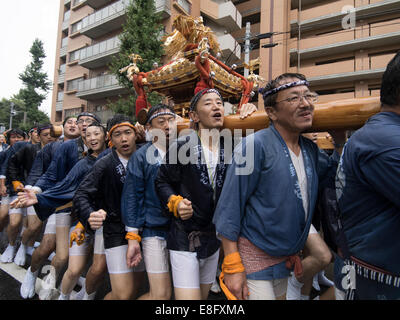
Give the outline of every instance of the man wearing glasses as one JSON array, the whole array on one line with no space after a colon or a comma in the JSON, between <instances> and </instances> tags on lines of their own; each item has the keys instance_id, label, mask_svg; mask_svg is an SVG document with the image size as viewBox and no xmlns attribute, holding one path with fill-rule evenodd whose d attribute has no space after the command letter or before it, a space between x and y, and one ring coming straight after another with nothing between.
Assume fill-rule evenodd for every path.
<instances>
[{"instance_id":1,"label":"man wearing glasses","mask_svg":"<svg viewBox=\"0 0 400 320\"><path fill-rule=\"evenodd\" d=\"M251 299L272 300L284 297L290 273L293 268L296 278L300 281L299 292L303 283L308 282L331 261L331 255L329 249L312 226L312 218L317 198L318 188L327 180L333 184L338 160L331 159L310 140L305 138L301 134L312 126L314 107L317 97L309 88L309 84L302 74L284 74L269 83L260 91L263 95L265 109L271 122L270 127L247 137L243 141L235 150L233 164L228 168L224 185L214 216L215 229L221 238L225 256L220 277L222 289L233 299ZM248 161L252 161L254 171L243 174L238 169L249 166ZM337 144L343 141L344 133L334 135ZM300 254L304 250L309 254L301 261ZM254 157L246 156L252 148ZM247 160L243 164L244 154Z\"/></svg>"}]
</instances>

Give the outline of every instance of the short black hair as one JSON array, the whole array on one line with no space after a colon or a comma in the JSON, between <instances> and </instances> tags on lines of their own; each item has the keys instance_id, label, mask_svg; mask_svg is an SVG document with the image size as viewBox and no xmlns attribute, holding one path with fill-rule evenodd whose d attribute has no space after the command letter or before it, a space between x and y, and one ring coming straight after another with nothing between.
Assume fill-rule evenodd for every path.
<instances>
[{"instance_id":1,"label":"short black hair","mask_svg":"<svg viewBox=\"0 0 400 320\"><path fill-rule=\"evenodd\" d=\"M133 120L129 117L125 115L121 114L117 114L115 115L107 121L107 129L108 133L115 125L122 123L127 122L133 125L135 125L134 124Z\"/></svg>"},{"instance_id":2,"label":"short black hair","mask_svg":"<svg viewBox=\"0 0 400 320\"><path fill-rule=\"evenodd\" d=\"M6 140L8 145L10 145L10 139L11 135L19 135L25 138L27 137L26 133L23 130L16 128L9 130L6 135Z\"/></svg>"},{"instance_id":3,"label":"short black hair","mask_svg":"<svg viewBox=\"0 0 400 320\"><path fill-rule=\"evenodd\" d=\"M380 100L382 105L393 106L400 106L400 52L398 52L392 60L388 64L386 70L383 75L382 80L380 94Z\"/></svg>"},{"instance_id":4,"label":"short black hair","mask_svg":"<svg viewBox=\"0 0 400 320\"><path fill-rule=\"evenodd\" d=\"M84 116L91 117L93 120L98 122L101 123L101 119L95 114L87 112L81 112L77 117L78 122L80 118L80 117Z\"/></svg>"},{"instance_id":5,"label":"short black hair","mask_svg":"<svg viewBox=\"0 0 400 320\"><path fill-rule=\"evenodd\" d=\"M98 127L102 129L105 136L105 137L107 136L107 132L105 127L101 124L95 121L89 125L88 126L87 128L92 127Z\"/></svg>"},{"instance_id":6,"label":"short black hair","mask_svg":"<svg viewBox=\"0 0 400 320\"><path fill-rule=\"evenodd\" d=\"M74 118L78 119L77 118L77 116L67 116L64 120L62 126L64 127L68 120Z\"/></svg>"},{"instance_id":7,"label":"short black hair","mask_svg":"<svg viewBox=\"0 0 400 320\"><path fill-rule=\"evenodd\" d=\"M306 80L306 78L303 74L297 73L285 73L270 81L265 87L265 88L260 89L260 93L264 95L267 92L280 86L281 84L280 82L283 80L292 78L296 78L300 80ZM269 107L273 107L276 105L276 101L278 93L276 93L271 95L264 98L264 106L265 108Z\"/></svg>"},{"instance_id":8,"label":"short black hair","mask_svg":"<svg viewBox=\"0 0 400 320\"><path fill-rule=\"evenodd\" d=\"M148 112L147 115L147 119L149 119L155 114L159 112L160 110L167 109L172 113L175 114L173 107L171 107L165 104L158 104L156 105L151 107Z\"/></svg>"},{"instance_id":9,"label":"short black hair","mask_svg":"<svg viewBox=\"0 0 400 320\"><path fill-rule=\"evenodd\" d=\"M51 129L52 126L51 123L43 123L38 125L37 126L37 134L40 135L41 131L48 129Z\"/></svg>"}]
</instances>

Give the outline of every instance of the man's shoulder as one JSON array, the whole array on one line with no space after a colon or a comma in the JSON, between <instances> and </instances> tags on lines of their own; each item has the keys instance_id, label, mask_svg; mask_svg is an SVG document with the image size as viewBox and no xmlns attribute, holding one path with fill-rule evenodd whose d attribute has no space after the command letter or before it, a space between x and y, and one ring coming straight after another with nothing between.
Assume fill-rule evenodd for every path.
<instances>
[{"instance_id":1,"label":"man's shoulder","mask_svg":"<svg viewBox=\"0 0 400 320\"><path fill-rule=\"evenodd\" d=\"M147 151L150 147L153 144L150 142L146 142L148 143L143 144L132 154L131 158L141 158L145 156Z\"/></svg>"}]
</instances>

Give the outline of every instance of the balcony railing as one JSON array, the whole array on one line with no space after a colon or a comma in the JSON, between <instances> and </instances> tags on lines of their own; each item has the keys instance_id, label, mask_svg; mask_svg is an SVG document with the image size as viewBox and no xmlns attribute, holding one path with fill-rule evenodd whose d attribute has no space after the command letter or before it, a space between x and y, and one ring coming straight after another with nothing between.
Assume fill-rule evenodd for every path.
<instances>
[{"instance_id":1,"label":"balcony railing","mask_svg":"<svg viewBox=\"0 0 400 320\"><path fill-rule=\"evenodd\" d=\"M229 63L238 62L241 58L241 47L235 39L229 34L225 34L227 35L219 36L218 38L218 42L219 42L223 57L224 58L230 57L229 61L231 62Z\"/></svg>"},{"instance_id":2,"label":"balcony railing","mask_svg":"<svg viewBox=\"0 0 400 320\"><path fill-rule=\"evenodd\" d=\"M63 101L57 101L56 104L56 111L62 111L63 109Z\"/></svg>"},{"instance_id":3,"label":"balcony railing","mask_svg":"<svg viewBox=\"0 0 400 320\"><path fill-rule=\"evenodd\" d=\"M80 81L78 84L78 91L76 96L85 99L99 99L120 94L126 93L129 91L118 83L118 80L115 75L108 74L97 77L85 80Z\"/></svg>"},{"instance_id":4,"label":"balcony railing","mask_svg":"<svg viewBox=\"0 0 400 320\"><path fill-rule=\"evenodd\" d=\"M333 42L329 44L324 45L300 50L300 57L302 60L307 59L318 58L326 56L340 55L340 54L352 52L363 49L366 50L374 48L389 46L393 43L400 43L400 32L398 31L396 32L392 32L387 34L383 34L346 41L340 42ZM298 54L299 53L297 49L294 48L290 50L291 63L297 62Z\"/></svg>"},{"instance_id":5,"label":"balcony railing","mask_svg":"<svg viewBox=\"0 0 400 320\"><path fill-rule=\"evenodd\" d=\"M176 4L184 10L187 14L191 15L191 12L192 4L186 0L174 0L174 4Z\"/></svg>"},{"instance_id":6,"label":"balcony railing","mask_svg":"<svg viewBox=\"0 0 400 320\"><path fill-rule=\"evenodd\" d=\"M92 38L96 38L106 34L121 27L121 26L125 19L126 9L129 4L129 0L120 0L86 17L82 21L82 27L80 31L82 35L83 34Z\"/></svg>"},{"instance_id":7,"label":"balcony railing","mask_svg":"<svg viewBox=\"0 0 400 320\"><path fill-rule=\"evenodd\" d=\"M211 0L202 0L200 3L200 9L202 13L215 22L219 25L224 27L232 31L236 31L242 29L242 16L233 3L229 1L222 3L217 3Z\"/></svg>"},{"instance_id":8,"label":"balcony railing","mask_svg":"<svg viewBox=\"0 0 400 320\"><path fill-rule=\"evenodd\" d=\"M89 69L96 68L106 65L111 61L112 56L119 52L120 48L120 41L118 37L113 38L109 39L88 47L81 49L79 54L80 58L79 65Z\"/></svg>"},{"instance_id":9,"label":"balcony railing","mask_svg":"<svg viewBox=\"0 0 400 320\"><path fill-rule=\"evenodd\" d=\"M155 0L156 12L161 12L164 19L169 17L171 16L171 12L170 1L168 0Z\"/></svg>"},{"instance_id":10,"label":"balcony railing","mask_svg":"<svg viewBox=\"0 0 400 320\"><path fill-rule=\"evenodd\" d=\"M98 38L120 28L126 19L126 10L130 3L130 0L120 0L89 15L81 20L81 24L80 33L94 39ZM162 17L165 18L171 16L170 0L155 0L156 12L162 13ZM191 12L191 4L184 0L180 0L185 7ZM88 0L88 5L92 2Z\"/></svg>"},{"instance_id":11,"label":"balcony railing","mask_svg":"<svg viewBox=\"0 0 400 320\"><path fill-rule=\"evenodd\" d=\"M356 16L357 21L361 20L366 19L372 16L376 17L389 14L387 12L397 12L400 8L400 1L396 0L385 0L361 6L355 7L354 13ZM320 10L313 10L312 13L316 13L318 17L311 18L304 20L302 19L300 23L302 31L306 31L330 27L334 25L340 25L342 20L349 13L339 11L332 13L326 14L321 16L318 12ZM296 18L290 22L292 32L298 32L299 22Z\"/></svg>"}]
</instances>

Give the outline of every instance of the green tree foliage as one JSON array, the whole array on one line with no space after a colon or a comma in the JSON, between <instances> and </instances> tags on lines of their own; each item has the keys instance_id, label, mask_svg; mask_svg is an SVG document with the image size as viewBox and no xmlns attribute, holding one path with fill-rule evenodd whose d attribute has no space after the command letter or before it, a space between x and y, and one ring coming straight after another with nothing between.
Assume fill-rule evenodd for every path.
<instances>
[{"instance_id":1,"label":"green tree foliage","mask_svg":"<svg viewBox=\"0 0 400 320\"><path fill-rule=\"evenodd\" d=\"M131 82L127 79L125 74L120 74L119 70L131 63L129 56L134 53L142 56L143 62L137 64L141 71L146 72L152 70L154 62L160 65L163 52L162 41L161 41L164 27L162 23L162 18L160 13L156 13L155 1L143 0L135 0L130 3L127 9L127 18L122 31L119 37L121 41L121 49L118 55L114 57L110 65L110 70L118 77L119 83L130 90L132 96L128 98L120 98L116 103L109 103L109 108L115 112L134 116L135 110L136 95ZM161 97L155 93L150 93L148 97L150 104L160 103Z\"/></svg>"},{"instance_id":2,"label":"green tree foliage","mask_svg":"<svg viewBox=\"0 0 400 320\"><path fill-rule=\"evenodd\" d=\"M20 122L16 123L19 127L27 129L41 122L49 121L49 117L43 112L39 110L39 107L46 98L47 94L50 89L51 84L46 73L42 71L44 60L46 56L44 50L42 41L36 38L29 52L32 57L31 63L26 67L23 73L19 74L19 78L23 84L23 88L21 89L16 97L19 101L16 108L19 112L15 120ZM21 120L19 115L24 113L23 112L27 113L25 124L21 123L24 119L23 114Z\"/></svg>"}]
</instances>

